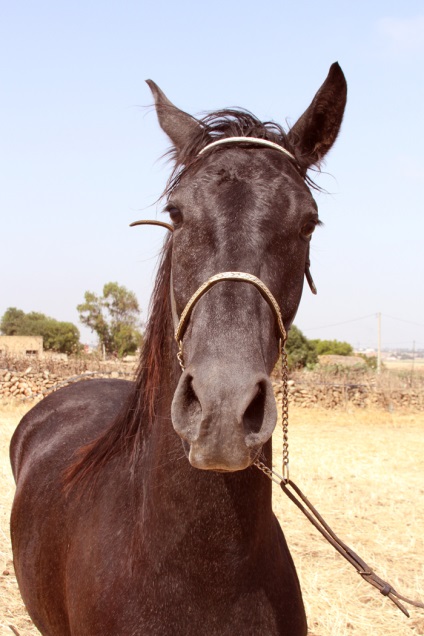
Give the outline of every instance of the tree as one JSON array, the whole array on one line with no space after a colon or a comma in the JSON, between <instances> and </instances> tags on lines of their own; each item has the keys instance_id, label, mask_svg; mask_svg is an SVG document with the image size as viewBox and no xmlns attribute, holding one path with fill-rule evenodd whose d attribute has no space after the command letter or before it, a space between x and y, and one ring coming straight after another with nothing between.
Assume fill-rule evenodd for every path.
<instances>
[{"instance_id":1,"label":"tree","mask_svg":"<svg viewBox=\"0 0 424 636\"><path fill-rule=\"evenodd\" d=\"M318 355L341 355L348 356L353 354L353 347L349 343L336 340L322 340L317 339L309 341L314 345Z\"/></svg>"},{"instance_id":2,"label":"tree","mask_svg":"<svg viewBox=\"0 0 424 636\"><path fill-rule=\"evenodd\" d=\"M111 354L116 353L120 358L127 354L134 353L141 343L142 337L139 328L139 321L140 311L137 299L134 293L115 282L109 282L103 286L103 296L97 296L94 292L87 291L84 296L85 302L77 306L81 322L97 333L100 343L104 346L107 353Z\"/></svg>"},{"instance_id":3,"label":"tree","mask_svg":"<svg viewBox=\"0 0 424 636\"><path fill-rule=\"evenodd\" d=\"M77 327L71 323L58 321L43 314L38 312L31 312L27 313L17 308L12 307L7 309L0 322L0 330L4 335L39 336L43 336L43 345L44 349L64 353L73 353L79 350L80 345L79 340L80 335Z\"/></svg>"},{"instance_id":4,"label":"tree","mask_svg":"<svg viewBox=\"0 0 424 636\"><path fill-rule=\"evenodd\" d=\"M297 327L293 325L289 331L286 343L286 349L288 356L288 364L290 369L300 368L309 365L314 365L317 361L317 355L315 347L312 344Z\"/></svg>"},{"instance_id":5,"label":"tree","mask_svg":"<svg viewBox=\"0 0 424 636\"><path fill-rule=\"evenodd\" d=\"M6 311L2 318L0 325L1 332L5 335L23 335L19 333L22 328L22 324L25 317L25 312L21 310L14 307L9 307Z\"/></svg>"}]
</instances>

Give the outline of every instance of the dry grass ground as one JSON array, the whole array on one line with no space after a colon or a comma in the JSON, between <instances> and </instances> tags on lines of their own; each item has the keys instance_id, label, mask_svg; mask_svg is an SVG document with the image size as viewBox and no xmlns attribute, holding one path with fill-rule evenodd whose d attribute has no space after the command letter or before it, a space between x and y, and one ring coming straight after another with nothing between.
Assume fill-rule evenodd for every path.
<instances>
[{"instance_id":1,"label":"dry grass ground","mask_svg":"<svg viewBox=\"0 0 424 636\"><path fill-rule=\"evenodd\" d=\"M424 358L417 358L414 360L384 360L383 362L386 369L399 372L400 371L404 372L406 371L412 373L424 373Z\"/></svg>"},{"instance_id":2,"label":"dry grass ground","mask_svg":"<svg viewBox=\"0 0 424 636\"><path fill-rule=\"evenodd\" d=\"M301 409L291 409L290 421L291 476L305 492L337 533L384 578L402 593L413 598L424 599L424 415L405 414L363 410L347 412ZM275 509L285 532L301 579L311 636L409 636L424 635L424 610L410 608L411 618L407 619L391 603L363 581L357 573L328 545L288 499L275 487ZM0 466L2 487L0 498L0 635L12 636L11 624L23 636L37 635L38 631L32 625L21 602L13 572L9 536L9 514L14 488L8 460L8 442L16 425L26 409L22 406L2 406L0 410ZM275 458L278 471L282 435L278 431L275 436Z\"/></svg>"},{"instance_id":3,"label":"dry grass ground","mask_svg":"<svg viewBox=\"0 0 424 636\"><path fill-rule=\"evenodd\" d=\"M13 632L9 626L14 626L21 636L30 636L39 634L38 630L34 627L26 612L21 600L13 570L12 557L10 542L9 525L10 510L14 493L14 482L10 467L8 450L10 439L20 419L30 407L21 405L17 406L0 406L0 475L1 481L0 500L0 636L13 636Z\"/></svg>"}]
</instances>

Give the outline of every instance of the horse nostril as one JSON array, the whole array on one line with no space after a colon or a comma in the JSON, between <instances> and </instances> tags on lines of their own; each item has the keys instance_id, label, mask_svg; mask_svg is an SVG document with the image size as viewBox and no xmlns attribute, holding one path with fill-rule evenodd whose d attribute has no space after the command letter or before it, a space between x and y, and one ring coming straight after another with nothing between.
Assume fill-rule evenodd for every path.
<instances>
[{"instance_id":1,"label":"horse nostril","mask_svg":"<svg viewBox=\"0 0 424 636\"><path fill-rule=\"evenodd\" d=\"M186 413L187 419L192 422L197 421L199 417L201 417L202 410L200 402L197 396L193 386L193 379L191 375L187 375L184 382L180 396L181 402L181 407L182 411Z\"/></svg>"},{"instance_id":2,"label":"horse nostril","mask_svg":"<svg viewBox=\"0 0 424 636\"><path fill-rule=\"evenodd\" d=\"M202 406L193 386L193 377L189 374L185 373L182 377L175 393L171 409L171 414L173 425L175 430L184 441L191 444L196 440L199 434L199 426L202 420Z\"/></svg>"},{"instance_id":3,"label":"horse nostril","mask_svg":"<svg viewBox=\"0 0 424 636\"><path fill-rule=\"evenodd\" d=\"M265 383L260 382L257 387L257 392L247 408L243 416L243 423L246 436L255 433L259 433L263 425L265 413L266 389Z\"/></svg>"}]
</instances>

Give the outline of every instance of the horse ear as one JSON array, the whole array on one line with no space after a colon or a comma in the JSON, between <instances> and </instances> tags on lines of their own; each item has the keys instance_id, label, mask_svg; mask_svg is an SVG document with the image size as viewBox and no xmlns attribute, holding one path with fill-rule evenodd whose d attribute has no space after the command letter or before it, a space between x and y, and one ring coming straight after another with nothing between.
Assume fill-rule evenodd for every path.
<instances>
[{"instance_id":1,"label":"horse ear","mask_svg":"<svg viewBox=\"0 0 424 636\"><path fill-rule=\"evenodd\" d=\"M160 126L169 137L177 150L181 151L193 137L201 132L202 128L199 122L192 116L180 110L172 104L161 90L152 80L146 80L153 94L155 101L156 110Z\"/></svg>"},{"instance_id":2,"label":"horse ear","mask_svg":"<svg viewBox=\"0 0 424 636\"><path fill-rule=\"evenodd\" d=\"M288 135L290 142L294 145L299 163L307 168L320 162L331 148L338 135L342 121L347 98L347 85L343 72L337 62L332 64L327 77L323 84L316 94L311 104L291 129Z\"/></svg>"}]
</instances>

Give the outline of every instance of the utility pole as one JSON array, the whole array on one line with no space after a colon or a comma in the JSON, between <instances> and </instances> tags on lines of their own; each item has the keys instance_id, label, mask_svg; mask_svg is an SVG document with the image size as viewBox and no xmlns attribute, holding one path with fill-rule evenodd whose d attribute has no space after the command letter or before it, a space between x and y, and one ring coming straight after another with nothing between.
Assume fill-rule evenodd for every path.
<instances>
[{"instance_id":1,"label":"utility pole","mask_svg":"<svg viewBox=\"0 0 424 636\"><path fill-rule=\"evenodd\" d=\"M414 372L415 354L415 340L413 341L412 354L412 359L411 372L411 376L413 376Z\"/></svg>"},{"instance_id":2,"label":"utility pole","mask_svg":"<svg viewBox=\"0 0 424 636\"><path fill-rule=\"evenodd\" d=\"M377 314L378 338L377 359L377 374L381 374L381 314L379 311Z\"/></svg>"}]
</instances>

